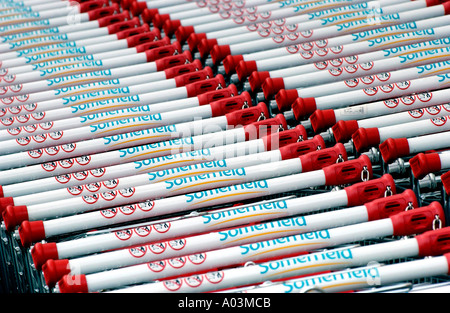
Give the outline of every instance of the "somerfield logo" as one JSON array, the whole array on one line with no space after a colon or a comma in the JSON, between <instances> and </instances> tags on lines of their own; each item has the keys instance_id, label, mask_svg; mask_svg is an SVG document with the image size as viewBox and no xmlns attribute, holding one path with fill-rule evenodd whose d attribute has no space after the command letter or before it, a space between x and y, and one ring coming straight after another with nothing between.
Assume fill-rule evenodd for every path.
<instances>
[{"instance_id":1,"label":"somerfield logo","mask_svg":"<svg viewBox=\"0 0 450 313\"><path fill-rule=\"evenodd\" d=\"M241 240L248 240L250 237L257 240L257 236L266 236L275 233L281 234L284 232L288 233L294 229L299 230L307 225L305 217L294 218L274 221L266 223L256 224L239 228L235 228L225 231L219 231L220 241L228 241L237 242ZM241 254L244 255L255 252L268 247L274 247L282 243L290 242L296 238L293 237L288 237L284 238L279 238L267 241L252 243L254 244L245 245L241 246Z\"/></svg>"},{"instance_id":2,"label":"somerfield logo","mask_svg":"<svg viewBox=\"0 0 450 313\"><path fill-rule=\"evenodd\" d=\"M60 74L66 70L70 73L72 71L80 70L87 71L92 70L100 70L103 65L102 61L100 60L93 60L95 61L90 61L60 68L56 67L57 68L50 68L42 70L40 70L40 75L41 77L50 76L54 74Z\"/></svg>"},{"instance_id":3,"label":"somerfield logo","mask_svg":"<svg viewBox=\"0 0 450 313\"><path fill-rule=\"evenodd\" d=\"M81 55L85 50L82 46L77 48L75 42L71 41L72 42L67 42L53 45L49 46L44 46L16 51L18 57L23 57L26 59L25 62L27 64L37 62L35 61L45 60L49 57L53 57L59 55L64 55L68 54L66 50L74 49L76 50L70 50L74 52L78 50Z\"/></svg>"},{"instance_id":4,"label":"somerfield logo","mask_svg":"<svg viewBox=\"0 0 450 313\"><path fill-rule=\"evenodd\" d=\"M73 95L69 97L65 97L61 98L63 105L68 105L81 104L80 101L87 102L96 101L105 99L98 99L105 97L114 98L118 97L123 96L130 93L130 89L127 87L122 87L120 88L116 88L104 90L82 94L77 95Z\"/></svg>"},{"instance_id":5,"label":"somerfield logo","mask_svg":"<svg viewBox=\"0 0 450 313\"><path fill-rule=\"evenodd\" d=\"M243 167L238 169L226 170L217 172L213 172L209 173L186 177L173 179L171 180L165 181L167 191L168 190L178 188L177 190L183 190L181 189L192 187L192 186L188 184L197 183L196 185L200 185L202 181L214 178L225 178L225 180L233 180L232 177L244 177L247 175Z\"/></svg>"},{"instance_id":6,"label":"somerfield logo","mask_svg":"<svg viewBox=\"0 0 450 313\"><path fill-rule=\"evenodd\" d=\"M192 204L204 203L215 200L219 198L230 197L237 196L245 194L262 194L265 192L260 189L267 189L269 188L268 184L266 180L259 181L253 182L230 186L209 190L194 193L185 195L186 199L186 203L196 202Z\"/></svg>"},{"instance_id":7,"label":"somerfield logo","mask_svg":"<svg viewBox=\"0 0 450 313\"><path fill-rule=\"evenodd\" d=\"M12 42L9 43L10 49L13 50L21 48L23 46L27 46L35 44L42 44L46 43L50 44L56 41L56 42L61 41L66 41L67 39L67 34L59 34L57 35L39 38L35 38L27 40Z\"/></svg>"}]
</instances>

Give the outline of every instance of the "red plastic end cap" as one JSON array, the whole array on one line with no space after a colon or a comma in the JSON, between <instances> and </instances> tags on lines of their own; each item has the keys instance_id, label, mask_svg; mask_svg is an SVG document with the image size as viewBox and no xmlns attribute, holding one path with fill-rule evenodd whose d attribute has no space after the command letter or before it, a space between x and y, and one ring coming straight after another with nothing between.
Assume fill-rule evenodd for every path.
<instances>
[{"instance_id":1,"label":"red plastic end cap","mask_svg":"<svg viewBox=\"0 0 450 313\"><path fill-rule=\"evenodd\" d=\"M437 256L445 254L450 252L450 227L444 227L444 228L428 231L422 234L415 236L415 238L418 242L419 250L418 256L422 257L431 256Z\"/></svg>"},{"instance_id":2,"label":"red plastic end cap","mask_svg":"<svg viewBox=\"0 0 450 313\"><path fill-rule=\"evenodd\" d=\"M162 27L164 31L165 35L171 37L175 32L181 25L181 24L180 20L170 20L170 19L165 21Z\"/></svg>"},{"instance_id":3,"label":"red plastic end cap","mask_svg":"<svg viewBox=\"0 0 450 313\"><path fill-rule=\"evenodd\" d=\"M295 118L299 121L311 115L317 108L315 98L310 97L308 98L301 98L297 97L293 102L291 105L294 115Z\"/></svg>"},{"instance_id":4,"label":"red plastic end cap","mask_svg":"<svg viewBox=\"0 0 450 313\"><path fill-rule=\"evenodd\" d=\"M228 55L223 61L223 63L226 74L230 75L231 74L235 72L236 72L238 63L243 60L243 56L241 55Z\"/></svg>"},{"instance_id":5,"label":"red plastic end cap","mask_svg":"<svg viewBox=\"0 0 450 313\"><path fill-rule=\"evenodd\" d=\"M206 58L210 53L213 48L213 47L217 45L217 40L215 39L205 39L207 38L203 39L198 43L197 48L202 58Z\"/></svg>"},{"instance_id":6,"label":"red plastic end cap","mask_svg":"<svg viewBox=\"0 0 450 313\"><path fill-rule=\"evenodd\" d=\"M222 116L229 113L234 112L237 110L241 110L245 105L252 106L252 99L249 93L244 91L241 95L220 100L210 103L211 111L212 113L212 117Z\"/></svg>"},{"instance_id":7,"label":"red plastic end cap","mask_svg":"<svg viewBox=\"0 0 450 313\"><path fill-rule=\"evenodd\" d=\"M220 45L215 45L212 49L210 53L211 54L211 58L214 64L217 65L223 60L224 60L226 56L230 55L231 53L230 47L228 45L218 46Z\"/></svg>"},{"instance_id":8,"label":"red plastic end cap","mask_svg":"<svg viewBox=\"0 0 450 313\"><path fill-rule=\"evenodd\" d=\"M36 269L41 270L42 266L49 260L55 260L59 258L58 253L58 251L56 243L51 242L53 243L36 243L31 250L31 256Z\"/></svg>"},{"instance_id":9,"label":"red plastic end cap","mask_svg":"<svg viewBox=\"0 0 450 313\"><path fill-rule=\"evenodd\" d=\"M421 179L427 175L431 173L435 173L441 170L441 162L440 157L438 153L432 153L428 154L420 153L415 156L409 160L409 163L413 174L417 179Z\"/></svg>"},{"instance_id":10,"label":"red plastic end cap","mask_svg":"<svg viewBox=\"0 0 450 313\"><path fill-rule=\"evenodd\" d=\"M317 133L325 130L333 126L336 122L335 113L334 115L334 110L315 110L310 117L310 121L313 129L315 133Z\"/></svg>"},{"instance_id":11,"label":"red plastic end cap","mask_svg":"<svg viewBox=\"0 0 450 313\"><path fill-rule=\"evenodd\" d=\"M404 157L410 155L409 144L407 138L399 138L395 139L389 138L379 145L379 149L382 157L385 163L390 163L399 158Z\"/></svg>"},{"instance_id":12,"label":"red plastic end cap","mask_svg":"<svg viewBox=\"0 0 450 313\"><path fill-rule=\"evenodd\" d=\"M266 79L270 77L270 73L268 71L258 72L257 72L255 67L255 71L252 72L248 77L248 81L250 85L252 91L255 92L261 89L263 83ZM241 61L237 69L238 77L241 66L241 63L245 63ZM248 76L242 75L239 78L241 81L247 77Z\"/></svg>"},{"instance_id":13,"label":"red plastic end cap","mask_svg":"<svg viewBox=\"0 0 450 313\"><path fill-rule=\"evenodd\" d=\"M149 13L146 8L142 13L141 18L142 16L143 21L149 23L153 23L154 27L155 27L161 30L163 27L163 26L167 20L170 20L170 15L168 14L155 14L150 22L146 20L149 18Z\"/></svg>"},{"instance_id":14,"label":"red plastic end cap","mask_svg":"<svg viewBox=\"0 0 450 313\"><path fill-rule=\"evenodd\" d=\"M154 8L150 9L144 9L141 13L141 17L143 21L143 22L151 24L153 21L155 16L158 15L159 15L159 13L158 9Z\"/></svg>"},{"instance_id":15,"label":"red plastic end cap","mask_svg":"<svg viewBox=\"0 0 450 313\"><path fill-rule=\"evenodd\" d=\"M441 220L443 225L445 225L445 221L444 212L442 206L439 202L435 201L430 204L430 205L423 207L410 210L394 215L390 217L393 227L393 236L407 236L415 234L419 234L432 229L435 224L435 220L437 216Z\"/></svg>"},{"instance_id":16,"label":"red plastic end cap","mask_svg":"<svg viewBox=\"0 0 450 313\"><path fill-rule=\"evenodd\" d=\"M13 197L3 197L5 198L0 198L0 213L2 213L3 214L4 210L5 211L8 206L14 206L14 202Z\"/></svg>"},{"instance_id":17,"label":"red plastic end cap","mask_svg":"<svg viewBox=\"0 0 450 313\"><path fill-rule=\"evenodd\" d=\"M446 2L442 4L444 8L444 11L446 15L450 13L450 2L448 1L446 1Z\"/></svg>"},{"instance_id":18,"label":"red plastic end cap","mask_svg":"<svg viewBox=\"0 0 450 313\"><path fill-rule=\"evenodd\" d=\"M220 89L207 92L197 96L199 105L204 105L209 104L218 100L227 98L232 97L238 94L238 92L237 88L234 84L230 84L227 88Z\"/></svg>"},{"instance_id":19,"label":"red plastic end cap","mask_svg":"<svg viewBox=\"0 0 450 313\"><path fill-rule=\"evenodd\" d=\"M263 92L266 99L270 99L275 95L281 90L285 88L284 81L284 79L280 77L276 78L268 78L263 82L262 87Z\"/></svg>"},{"instance_id":20,"label":"red plastic end cap","mask_svg":"<svg viewBox=\"0 0 450 313\"><path fill-rule=\"evenodd\" d=\"M120 7L121 5L122 9L129 9L131 7L132 3L136 1L137 0L121 0L120 3Z\"/></svg>"},{"instance_id":21,"label":"red plastic end cap","mask_svg":"<svg viewBox=\"0 0 450 313\"><path fill-rule=\"evenodd\" d=\"M258 105L231 113L227 114L226 117L228 125L237 126L237 127L257 122L261 118L262 114L265 117L269 116L269 113L267 107L264 103L259 103Z\"/></svg>"},{"instance_id":22,"label":"red plastic end cap","mask_svg":"<svg viewBox=\"0 0 450 313\"><path fill-rule=\"evenodd\" d=\"M331 186L344 185L346 184L360 182L364 176L363 172L365 169L368 173L364 175L366 175L369 180L373 174L371 161L367 155L362 155L357 159L348 161L329 166L323 169L326 181L326 185Z\"/></svg>"},{"instance_id":23,"label":"red plastic end cap","mask_svg":"<svg viewBox=\"0 0 450 313\"><path fill-rule=\"evenodd\" d=\"M193 26L181 26L176 29L175 34L176 39L181 43L184 43L189 37L195 31Z\"/></svg>"},{"instance_id":24,"label":"red plastic end cap","mask_svg":"<svg viewBox=\"0 0 450 313\"><path fill-rule=\"evenodd\" d=\"M276 95L275 98L279 111L282 112L289 111L294 102L298 99L298 93L296 89L290 90L281 89Z\"/></svg>"},{"instance_id":25,"label":"red plastic end cap","mask_svg":"<svg viewBox=\"0 0 450 313\"><path fill-rule=\"evenodd\" d=\"M279 132L265 136L262 139L267 151L274 150L280 150L280 155L283 160L290 159L294 158L299 156L300 151L295 148L292 144L298 143L300 138L307 138L307 133L305 127L302 125L298 125L294 128L290 129Z\"/></svg>"},{"instance_id":26,"label":"red plastic end cap","mask_svg":"<svg viewBox=\"0 0 450 313\"><path fill-rule=\"evenodd\" d=\"M216 90L220 87L222 87L226 86L226 83L224 78L223 75L219 74L213 78L202 81L196 82L185 86L186 88L187 93L188 97L195 97L201 94L211 91Z\"/></svg>"},{"instance_id":27,"label":"red plastic end cap","mask_svg":"<svg viewBox=\"0 0 450 313\"><path fill-rule=\"evenodd\" d=\"M70 273L70 269L69 260L66 259L62 260L56 260L50 259L42 266L42 270L46 283L50 288L54 287L59 280L65 275L69 274Z\"/></svg>"},{"instance_id":28,"label":"red plastic end cap","mask_svg":"<svg viewBox=\"0 0 450 313\"><path fill-rule=\"evenodd\" d=\"M4 197L4 193L3 188L4 187L0 186L0 199Z\"/></svg>"},{"instance_id":29,"label":"red plastic end cap","mask_svg":"<svg viewBox=\"0 0 450 313\"><path fill-rule=\"evenodd\" d=\"M79 3L79 11L80 13L84 13L88 12L92 10L98 9L103 7L103 6L108 4L107 1L102 0L98 1L94 0L95 1L88 1L81 3ZM114 4L115 8L121 8L117 5L119 4Z\"/></svg>"},{"instance_id":30,"label":"red plastic end cap","mask_svg":"<svg viewBox=\"0 0 450 313\"><path fill-rule=\"evenodd\" d=\"M130 10L133 15L133 16L137 16L141 14L146 8L147 10L147 6L146 2L139 2L137 1L132 3L129 10Z\"/></svg>"},{"instance_id":31,"label":"red plastic end cap","mask_svg":"<svg viewBox=\"0 0 450 313\"><path fill-rule=\"evenodd\" d=\"M393 195L386 197L380 198L365 204L367 210L368 216L368 221L370 221L388 218L393 215L405 211L411 204L413 208L418 208L418 203L417 198L415 194L411 189L407 189L402 193L397 195Z\"/></svg>"},{"instance_id":32,"label":"red plastic end cap","mask_svg":"<svg viewBox=\"0 0 450 313\"><path fill-rule=\"evenodd\" d=\"M348 158L346 150L343 144L338 143L333 147L323 149L311 152L307 154L303 155L299 157L301 161L302 168L302 172L308 172L317 170L322 169L328 166L336 164L336 163L340 156L346 161Z\"/></svg>"},{"instance_id":33,"label":"red plastic end cap","mask_svg":"<svg viewBox=\"0 0 450 313\"><path fill-rule=\"evenodd\" d=\"M352 136L353 141L356 149L358 152L362 152L367 150L371 147L373 147L380 144L380 137L379 133L378 128L359 128Z\"/></svg>"},{"instance_id":34,"label":"red plastic end cap","mask_svg":"<svg viewBox=\"0 0 450 313\"><path fill-rule=\"evenodd\" d=\"M88 287L86 279L86 277L83 273L82 275L66 275L61 278L58 282L58 286L61 293L87 293L88 291Z\"/></svg>"},{"instance_id":35,"label":"red plastic end cap","mask_svg":"<svg viewBox=\"0 0 450 313\"><path fill-rule=\"evenodd\" d=\"M45 229L43 221L23 221L18 230L21 242L24 247L28 247L32 245L34 243L42 240L45 239Z\"/></svg>"},{"instance_id":36,"label":"red plastic end cap","mask_svg":"<svg viewBox=\"0 0 450 313\"><path fill-rule=\"evenodd\" d=\"M346 187L345 190L347 194L348 201L347 202L347 207L356 206L384 197L387 189L389 188L394 195L396 192L396 187L395 182L392 176L388 174L384 174L381 178L370 180L365 182L357 183L349 187Z\"/></svg>"},{"instance_id":37,"label":"red plastic end cap","mask_svg":"<svg viewBox=\"0 0 450 313\"><path fill-rule=\"evenodd\" d=\"M251 140L261 138L268 135L278 132L280 126L286 129L287 125L286 119L283 114L279 114L273 118L265 119L258 121L252 123L244 126L246 136L246 140ZM257 105L260 106L265 106L264 102Z\"/></svg>"},{"instance_id":38,"label":"red plastic end cap","mask_svg":"<svg viewBox=\"0 0 450 313\"><path fill-rule=\"evenodd\" d=\"M346 121L340 120L332 126L332 130L334 138L335 138L336 142L347 142L351 139L353 134L359 129L358 122L355 120Z\"/></svg>"},{"instance_id":39,"label":"red plastic end cap","mask_svg":"<svg viewBox=\"0 0 450 313\"><path fill-rule=\"evenodd\" d=\"M6 228L8 231L12 231L23 222L23 221L28 220L28 211L26 206L13 206L11 205L6 208L2 215Z\"/></svg>"},{"instance_id":40,"label":"red plastic end cap","mask_svg":"<svg viewBox=\"0 0 450 313\"><path fill-rule=\"evenodd\" d=\"M236 72L240 81L243 81L250 77L256 70L257 72L257 62L252 60L248 61L244 61L243 59L236 64L235 69ZM270 77L268 76L263 79L258 87L259 88L260 88L265 78Z\"/></svg>"},{"instance_id":41,"label":"red plastic end cap","mask_svg":"<svg viewBox=\"0 0 450 313\"><path fill-rule=\"evenodd\" d=\"M441 181L445 190L445 193L446 191L447 195L450 195L450 171L447 172L441 175Z\"/></svg>"},{"instance_id":42,"label":"red plastic end cap","mask_svg":"<svg viewBox=\"0 0 450 313\"><path fill-rule=\"evenodd\" d=\"M187 43L189 47L190 50L193 51L197 50L198 46L203 39L207 39L207 35L204 33L191 33L187 39Z\"/></svg>"}]
</instances>

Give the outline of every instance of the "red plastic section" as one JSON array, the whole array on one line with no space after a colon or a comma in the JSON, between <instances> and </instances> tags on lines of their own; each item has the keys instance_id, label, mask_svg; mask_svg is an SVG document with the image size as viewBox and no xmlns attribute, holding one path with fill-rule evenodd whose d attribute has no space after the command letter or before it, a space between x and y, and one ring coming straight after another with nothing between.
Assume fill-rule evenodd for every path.
<instances>
[{"instance_id":1,"label":"red plastic section","mask_svg":"<svg viewBox=\"0 0 450 313\"><path fill-rule=\"evenodd\" d=\"M197 48L199 52L201 57L206 58L210 53L213 48L213 47L217 45L217 40L215 39L205 39L207 38L203 39L197 44Z\"/></svg>"},{"instance_id":2,"label":"red plastic section","mask_svg":"<svg viewBox=\"0 0 450 313\"><path fill-rule=\"evenodd\" d=\"M265 117L269 116L269 111L268 113L267 106L263 103L259 103L258 105L231 113L226 114L225 116L227 120L228 125L235 126L241 126L256 122L260 119L261 115L264 115Z\"/></svg>"},{"instance_id":3,"label":"red plastic section","mask_svg":"<svg viewBox=\"0 0 450 313\"><path fill-rule=\"evenodd\" d=\"M159 13L158 9L154 8L150 8L152 9L145 9L142 11L140 15L143 21L146 23L152 24L155 16L159 15ZM155 26L156 28L156 25Z\"/></svg>"},{"instance_id":4,"label":"red plastic section","mask_svg":"<svg viewBox=\"0 0 450 313\"><path fill-rule=\"evenodd\" d=\"M199 44L202 40L207 38L207 35L204 33L192 33L186 40L190 50L193 51L197 50Z\"/></svg>"},{"instance_id":5,"label":"red plastic section","mask_svg":"<svg viewBox=\"0 0 450 313\"><path fill-rule=\"evenodd\" d=\"M356 149L358 152L362 152L367 150L371 147L372 147L376 146L380 144L380 137L379 133L378 128L359 128L352 136L353 141Z\"/></svg>"},{"instance_id":6,"label":"red plastic section","mask_svg":"<svg viewBox=\"0 0 450 313\"><path fill-rule=\"evenodd\" d=\"M386 197L381 198L370 202L365 204L367 209L368 217L368 221L377 220L381 219L388 218L394 214L404 212L409 205L412 205L413 208L418 208L418 203L417 198L415 194L411 189L406 189L403 193Z\"/></svg>"},{"instance_id":7,"label":"red plastic section","mask_svg":"<svg viewBox=\"0 0 450 313\"><path fill-rule=\"evenodd\" d=\"M170 38L166 37L162 38L164 39L159 40L146 42L142 44L137 45L135 48L138 53L145 52L145 51L161 47L166 46L171 44Z\"/></svg>"},{"instance_id":8,"label":"red plastic section","mask_svg":"<svg viewBox=\"0 0 450 313\"><path fill-rule=\"evenodd\" d=\"M155 61L166 57L175 55L181 53L182 49L180 43L176 42L175 42L170 45L164 46L157 48L145 51L145 53L147 57L147 62L153 62Z\"/></svg>"},{"instance_id":9,"label":"red plastic section","mask_svg":"<svg viewBox=\"0 0 450 313\"><path fill-rule=\"evenodd\" d=\"M362 181L362 175L363 169L367 169L368 173L369 180L373 174L371 161L367 155L362 155L357 159L348 161L329 166L323 169L327 185L332 186L343 185Z\"/></svg>"},{"instance_id":10,"label":"red plastic section","mask_svg":"<svg viewBox=\"0 0 450 313\"><path fill-rule=\"evenodd\" d=\"M143 24L143 25L135 28L129 29L116 33L116 35L119 40L126 39L127 41L128 47L135 47L135 46L146 42L155 40L155 38L159 38L158 35L157 31L155 31L149 32L149 28L148 24ZM146 41L144 38L147 37Z\"/></svg>"},{"instance_id":11,"label":"red plastic section","mask_svg":"<svg viewBox=\"0 0 450 313\"><path fill-rule=\"evenodd\" d=\"M237 66L243 59L242 55L228 55L222 62L226 73L229 75L234 73L237 69Z\"/></svg>"},{"instance_id":12,"label":"red plastic section","mask_svg":"<svg viewBox=\"0 0 450 313\"><path fill-rule=\"evenodd\" d=\"M281 114L279 114L273 118L267 119L252 123L252 124L244 126L246 136L246 140L250 140L260 138L268 135L277 132L280 126L286 129L287 125L285 117ZM265 106L264 102L257 105Z\"/></svg>"},{"instance_id":13,"label":"red plastic section","mask_svg":"<svg viewBox=\"0 0 450 313\"><path fill-rule=\"evenodd\" d=\"M141 14L146 8L147 10L147 6L146 2L140 2L136 1L131 4L130 8L129 8L133 15L133 16L137 16Z\"/></svg>"},{"instance_id":14,"label":"red plastic section","mask_svg":"<svg viewBox=\"0 0 450 313\"><path fill-rule=\"evenodd\" d=\"M212 61L215 65L217 65L229 55L231 54L231 51L229 46L228 45L224 45L220 46L219 45L215 45L211 50L210 53Z\"/></svg>"},{"instance_id":15,"label":"red plastic section","mask_svg":"<svg viewBox=\"0 0 450 313\"><path fill-rule=\"evenodd\" d=\"M28 247L32 245L34 243L42 240L45 239L45 229L43 221L24 221L20 226L18 230L21 242L24 247Z\"/></svg>"},{"instance_id":16,"label":"red plastic section","mask_svg":"<svg viewBox=\"0 0 450 313\"><path fill-rule=\"evenodd\" d=\"M211 68L210 67L206 67L202 70L201 70L175 77L174 79L176 83L176 86L179 87L185 86L192 83L205 80L208 79L213 76L213 72Z\"/></svg>"},{"instance_id":17,"label":"red plastic section","mask_svg":"<svg viewBox=\"0 0 450 313\"><path fill-rule=\"evenodd\" d=\"M0 186L0 202L2 197L3 198L5 196L4 193L3 188L4 187Z\"/></svg>"},{"instance_id":18,"label":"red plastic section","mask_svg":"<svg viewBox=\"0 0 450 313\"><path fill-rule=\"evenodd\" d=\"M51 288L55 286L58 281L65 275L70 273L70 269L69 262L67 259L63 260L55 260L51 259L46 262L42 267L42 271L47 285Z\"/></svg>"},{"instance_id":19,"label":"red plastic section","mask_svg":"<svg viewBox=\"0 0 450 313\"><path fill-rule=\"evenodd\" d=\"M212 102L231 97L238 95L238 91L236 86L234 84L230 84L227 88L220 89L207 92L197 96L199 104L200 105L204 105L212 103Z\"/></svg>"},{"instance_id":20,"label":"red plastic section","mask_svg":"<svg viewBox=\"0 0 450 313\"><path fill-rule=\"evenodd\" d=\"M255 69L248 77L248 81L252 91L255 92L261 89L263 83L266 79L270 77L270 73L268 71L258 72ZM247 76L244 74L249 72L244 69L243 74L240 76L239 72L241 67L239 66L238 65L237 71L239 78L241 81L247 77ZM241 61L240 64L242 63Z\"/></svg>"},{"instance_id":21,"label":"red plastic section","mask_svg":"<svg viewBox=\"0 0 450 313\"><path fill-rule=\"evenodd\" d=\"M99 26L102 27L107 27L110 34L116 33L116 32L120 31L134 27L140 26L141 24L138 18L134 18L130 20L129 14L128 11L126 11L121 13L110 16L105 17L97 20Z\"/></svg>"},{"instance_id":22,"label":"red plastic section","mask_svg":"<svg viewBox=\"0 0 450 313\"><path fill-rule=\"evenodd\" d=\"M98 9L103 7L103 6L108 4L108 2L104 0L96 0L92 1L88 1L81 3L79 3L79 12L81 13L85 13L92 10ZM118 5L114 5L114 9L116 10L120 7Z\"/></svg>"},{"instance_id":23,"label":"red plastic section","mask_svg":"<svg viewBox=\"0 0 450 313\"><path fill-rule=\"evenodd\" d=\"M193 72L197 71L202 70L202 65L200 61L196 59L194 62L177 66L164 70L166 78L169 79L182 75Z\"/></svg>"},{"instance_id":24,"label":"red plastic section","mask_svg":"<svg viewBox=\"0 0 450 313\"><path fill-rule=\"evenodd\" d=\"M400 138L392 139L394 138L389 138L379 145L379 150L382 157L385 163L390 163L399 158L404 157L410 155L410 151L409 144L407 138Z\"/></svg>"},{"instance_id":25,"label":"red plastic section","mask_svg":"<svg viewBox=\"0 0 450 313\"><path fill-rule=\"evenodd\" d=\"M3 197L5 198L0 198L0 213L2 213L3 214L4 210L5 211L8 206L12 206L14 205L14 201L13 197Z\"/></svg>"},{"instance_id":26,"label":"red plastic section","mask_svg":"<svg viewBox=\"0 0 450 313\"><path fill-rule=\"evenodd\" d=\"M336 124L336 120L334 112L334 110L316 110L311 114L310 119L309 117L313 129L315 133L322 131L324 131L329 128Z\"/></svg>"},{"instance_id":27,"label":"red plastic section","mask_svg":"<svg viewBox=\"0 0 450 313\"><path fill-rule=\"evenodd\" d=\"M167 19L162 26L162 30L163 29L166 36L172 37L177 29L181 26L181 24L180 20L173 20Z\"/></svg>"},{"instance_id":28,"label":"red plastic section","mask_svg":"<svg viewBox=\"0 0 450 313\"><path fill-rule=\"evenodd\" d=\"M332 128L333 136L337 142L348 142L352 137L352 136L359 128L358 122L355 120L345 121L341 120L332 126ZM334 110L333 113L334 115Z\"/></svg>"},{"instance_id":29,"label":"red plastic section","mask_svg":"<svg viewBox=\"0 0 450 313\"><path fill-rule=\"evenodd\" d=\"M302 167L302 172L306 172L318 170L328 166L335 165L340 156L341 156L343 160L347 161L348 157L345 148L343 144L338 143L333 147L328 148L319 150L300 156Z\"/></svg>"},{"instance_id":30,"label":"red plastic section","mask_svg":"<svg viewBox=\"0 0 450 313\"><path fill-rule=\"evenodd\" d=\"M450 252L450 227L444 227L444 228L428 231L422 234L417 235L415 238L418 242L419 250L418 256L422 257L431 256L437 256L445 254Z\"/></svg>"},{"instance_id":31,"label":"red plastic section","mask_svg":"<svg viewBox=\"0 0 450 313\"><path fill-rule=\"evenodd\" d=\"M52 242L50 243L36 243L31 250L31 256L36 269L40 270L45 263L49 260L54 260L59 259L57 246L56 243Z\"/></svg>"},{"instance_id":32,"label":"red plastic section","mask_svg":"<svg viewBox=\"0 0 450 313\"><path fill-rule=\"evenodd\" d=\"M222 88L227 85L226 84L224 77L220 74L219 73L216 77L208 79L207 80L194 83L190 84L186 86L187 92L188 97L194 97L206 92Z\"/></svg>"},{"instance_id":33,"label":"red plastic section","mask_svg":"<svg viewBox=\"0 0 450 313\"><path fill-rule=\"evenodd\" d=\"M134 19L128 21L118 22L115 19L111 18L111 20L106 22L108 22L108 26L104 25L108 28L108 33L113 34L129 29L142 26L141 25L141 23L138 18L132 18ZM115 16L110 16L113 17Z\"/></svg>"},{"instance_id":34,"label":"red plastic section","mask_svg":"<svg viewBox=\"0 0 450 313\"><path fill-rule=\"evenodd\" d=\"M428 174L437 172L441 170L441 162L440 157L438 153L432 153L428 154L420 153L413 157L409 161L410 167L415 178L420 179L424 178Z\"/></svg>"},{"instance_id":35,"label":"red plastic section","mask_svg":"<svg viewBox=\"0 0 450 313\"><path fill-rule=\"evenodd\" d=\"M193 26L180 26L175 32L175 38L181 43L185 43L190 36L190 35L194 33L195 31Z\"/></svg>"},{"instance_id":36,"label":"red plastic section","mask_svg":"<svg viewBox=\"0 0 450 313\"><path fill-rule=\"evenodd\" d=\"M444 11L445 15L449 14L450 12L450 2L448 1L442 4L444 8Z\"/></svg>"},{"instance_id":37,"label":"red plastic section","mask_svg":"<svg viewBox=\"0 0 450 313\"><path fill-rule=\"evenodd\" d=\"M105 7L92 10L88 12L87 13L89 17L89 20L93 21L103 17L111 15L117 12L119 12L118 10L118 6L116 5L114 5L110 7Z\"/></svg>"},{"instance_id":38,"label":"red plastic section","mask_svg":"<svg viewBox=\"0 0 450 313\"><path fill-rule=\"evenodd\" d=\"M263 82L262 87L263 92L266 99L270 99L281 90L285 88L284 82L284 78L268 78Z\"/></svg>"},{"instance_id":39,"label":"red plastic section","mask_svg":"<svg viewBox=\"0 0 450 313\"><path fill-rule=\"evenodd\" d=\"M276 101L278 108L280 112L283 112L291 110L291 106L293 105L294 101L296 101L298 97L298 93L296 89L291 90L287 90L283 89L278 92L275 97L275 101Z\"/></svg>"},{"instance_id":40,"label":"red plastic section","mask_svg":"<svg viewBox=\"0 0 450 313\"><path fill-rule=\"evenodd\" d=\"M193 56L192 58L192 54L188 51L186 51L181 54L167 57L155 61L156 67L158 71L162 71L176 66L182 65L188 62L192 62Z\"/></svg>"},{"instance_id":41,"label":"red plastic section","mask_svg":"<svg viewBox=\"0 0 450 313\"><path fill-rule=\"evenodd\" d=\"M441 181L443 185L444 189L448 196L449 194L450 196L450 171L447 172L441 175Z\"/></svg>"},{"instance_id":42,"label":"red plastic section","mask_svg":"<svg viewBox=\"0 0 450 313\"><path fill-rule=\"evenodd\" d=\"M2 215L6 228L8 231L12 231L23 222L23 221L28 220L28 211L26 206L13 206L11 205L6 208Z\"/></svg>"},{"instance_id":43,"label":"red plastic section","mask_svg":"<svg viewBox=\"0 0 450 313\"><path fill-rule=\"evenodd\" d=\"M120 0L120 4L123 9L127 9L127 10L131 7L132 3L136 1L137 0Z\"/></svg>"},{"instance_id":44,"label":"red plastic section","mask_svg":"<svg viewBox=\"0 0 450 313\"><path fill-rule=\"evenodd\" d=\"M287 147L294 143L298 143L301 138L307 138L307 133L305 127L302 125L298 125L294 128L293 128L279 132L265 136L262 139L267 151L280 149L280 152L282 159L289 159L300 156L301 151L297 152L298 150L294 147Z\"/></svg>"},{"instance_id":45,"label":"red plastic section","mask_svg":"<svg viewBox=\"0 0 450 313\"><path fill-rule=\"evenodd\" d=\"M392 176L388 174L384 174L381 178L370 180L365 182L357 183L344 189L346 191L348 200L347 204L350 208L350 206L354 206L361 205L370 201L384 197L386 191L388 187L394 195L396 192L396 185L394 180Z\"/></svg>"},{"instance_id":46,"label":"red plastic section","mask_svg":"<svg viewBox=\"0 0 450 313\"><path fill-rule=\"evenodd\" d=\"M244 81L251 76L254 72L258 70L257 64L256 61L251 60L247 61L243 60L243 57L240 55L242 59L237 63L234 65L234 69L229 69L237 73L237 75L240 81ZM261 86L262 85L258 86L261 87Z\"/></svg>"},{"instance_id":47,"label":"red plastic section","mask_svg":"<svg viewBox=\"0 0 450 313\"><path fill-rule=\"evenodd\" d=\"M248 92L244 92L240 95L220 100L210 103L212 115L212 117L221 116L237 110L241 110L245 105L252 106L252 98Z\"/></svg>"},{"instance_id":48,"label":"red plastic section","mask_svg":"<svg viewBox=\"0 0 450 313\"><path fill-rule=\"evenodd\" d=\"M288 159L306 154L307 154L322 148L325 147L325 142L322 136L316 135L311 139L298 142L285 147L280 148L280 152L283 159Z\"/></svg>"},{"instance_id":49,"label":"red plastic section","mask_svg":"<svg viewBox=\"0 0 450 313\"><path fill-rule=\"evenodd\" d=\"M443 225L445 225L445 220L443 208L439 202L435 201L430 204L430 205L423 207L411 210L394 215L390 217L393 227L393 236L406 236L415 234L419 234L432 229L436 216L441 220Z\"/></svg>"},{"instance_id":50,"label":"red plastic section","mask_svg":"<svg viewBox=\"0 0 450 313\"><path fill-rule=\"evenodd\" d=\"M297 120L301 120L314 113L314 112L317 108L315 98L309 97L307 98L296 98L293 102L291 106L294 114L294 116Z\"/></svg>"},{"instance_id":51,"label":"red plastic section","mask_svg":"<svg viewBox=\"0 0 450 313\"><path fill-rule=\"evenodd\" d=\"M58 283L58 286L61 293L87 293L88 291L88 286L87 284L86 277L83 273L82 275L66 275L61 278Z\"/></svg>"},{"instance_id":52,"label":"red plastic section","mask_svg":"<svg viewBox=\"0 0 450 313\"><path fill-rule=\"evenodd\" d=\"M170 15L168 14L157 14L153 15L151 21L147 20L152 16L148 15L151 13L146 9L142 12L141 17L144 21L149 23L152 22L154 26L155 27L161 30L163 29L163 27L164 23L168 20L170 20Z\"/></svg>"}]
</instances>

